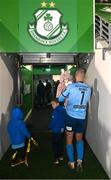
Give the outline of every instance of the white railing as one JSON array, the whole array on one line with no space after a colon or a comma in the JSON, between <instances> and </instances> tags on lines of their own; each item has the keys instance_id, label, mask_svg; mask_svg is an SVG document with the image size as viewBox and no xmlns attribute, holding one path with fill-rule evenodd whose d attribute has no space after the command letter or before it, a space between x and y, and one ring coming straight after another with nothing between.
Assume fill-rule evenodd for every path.
<instances>
[{"instance_id":1,"label":"white railing","mask_svg":"<svg viewBox=\"0 0 111 180\"><path fill-rule=\"evenodd\" d=\"M105 39L108 44L109 47L111 47L111 23L108 22L104 19L98 15L96 13L95 20L95 30L98 32L101 39Z\"/></svg>"}]
</instances>

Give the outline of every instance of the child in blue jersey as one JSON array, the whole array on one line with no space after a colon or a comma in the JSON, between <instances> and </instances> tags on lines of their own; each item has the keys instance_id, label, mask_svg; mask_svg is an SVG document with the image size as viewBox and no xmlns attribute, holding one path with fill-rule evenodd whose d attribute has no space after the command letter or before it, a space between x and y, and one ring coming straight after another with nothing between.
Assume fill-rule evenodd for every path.
<instances>
[{"instance_id":1,"label":"child in blue jersey","mask_svg":"<svg viewBox=\"0 0 111 180\"><path fill-rule=\"evenodd\" d=\"M54 158L54 164L59 164L59 161L62 160L63 160L63 137L64 127L64 123L65 109L63 105L59 105L61 104L56 100L58 99L55 99L51 101L51 103L53 110L51 116L51 121L49 127L52 131L52 143Z\"/></svg>"},{"instance_id":2,"label":"child in blue jersey","mask_svg":"<svg viewBox=\"0 0 111 180\"><path fill-rule=\"evenodd\" d=\"M11 167L13 167L20 164L20 163L24 163L25 159L26 148L25 144L26 138L30 139L31 138L31 134L30 133L26 127L26 126L23 120L23 113L21 109L17 107L12 108L11 117L8 123L8 131L11 142L11 147L13 151L12 161L11 163Z\"/></svg>"},{"instance_id":3,"label":"child in blue jersey","mask_svg":"<svg viewBox=\"0 0 111 180\"><path fill-rule=\"evenodd\" d=\"M90 86L88 84L84 83L85 75L85 71L82 69L78 69L75 75L76 82L71 84L72 85L67 86L66 90L60 95L59 100L60 102L65 100L66 99L67 99L66 112L65 121L66 139L66 147L67 153L69 160L68 164L71 169L75 169L74 146L73 148L73 134L75 134L76 143L77 159L77 168L78 170L82 169L82 164L84 152L84 147L83 134L85 131L86 120L85 122L86 117L87 103L88 103L90 98L91 90Z\"/></svg>"}]
</instances>

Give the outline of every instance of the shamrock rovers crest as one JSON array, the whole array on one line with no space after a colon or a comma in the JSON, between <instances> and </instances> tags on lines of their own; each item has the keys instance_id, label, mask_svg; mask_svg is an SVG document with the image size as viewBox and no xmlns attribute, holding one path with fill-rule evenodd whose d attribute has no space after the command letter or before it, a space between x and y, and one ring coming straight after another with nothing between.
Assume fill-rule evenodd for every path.
<instances>
[{"instance_id":1,"label":"shamrock rovers crest","mask_svg":"<svg viewBox=\"0 0 111 180\"><path fill-rule=\"evenodd\" d=\"M68 32L68 28L66 23L66 25L62 24L61 19L62 15L58 10L54 8L55 9L51 9L41 8L43 9L39 9L34 15L36 20L35 23L29 25L28 29L29 33L34 40L43 45L52 45L57 44L63 40L66 36ZM47 3L48 5L48 3L42 2L45 3L45 8ZM49 4L53 3L54 2L49 3ZM53 5L55 5L54 3Z\"/></svg>"}]
</instances>

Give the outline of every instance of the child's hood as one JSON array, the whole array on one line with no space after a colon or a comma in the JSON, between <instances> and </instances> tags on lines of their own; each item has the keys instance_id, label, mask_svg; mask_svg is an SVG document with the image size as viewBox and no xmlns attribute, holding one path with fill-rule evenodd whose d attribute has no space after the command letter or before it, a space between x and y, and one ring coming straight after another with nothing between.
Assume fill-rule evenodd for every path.
<instances>
[{"instance_id":1,"label":"child's hood","mask_svg":"<svg viewBox=\"0 0 111 180\"><path fill-rule=\"evenodd\" d=\"M16 120L14 121L21 120L23 119L23 113L21 109L17 107L16 107L12 109L11 114L11 120Z\"/></svg>"}]
</instances>

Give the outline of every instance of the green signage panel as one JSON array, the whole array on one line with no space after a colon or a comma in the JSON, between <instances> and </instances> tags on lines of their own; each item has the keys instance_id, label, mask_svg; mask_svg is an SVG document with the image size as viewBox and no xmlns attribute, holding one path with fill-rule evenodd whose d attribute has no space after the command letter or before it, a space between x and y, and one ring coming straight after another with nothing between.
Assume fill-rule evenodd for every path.
<instances>
[{"instance_id":1,"label":"green signage panel","mask_svg":"<svg viewBox=\"0 0 111 180\"><path fill-rule=\"evenodd\" d=\"M0 0L0 51L2 52L6 51L7 52L13 52L17 51L18 53L19 49L19 31L18 27L19 23L19 13L18 9L19 5L19 1L17 0Z\"/></svg>"},{"instance_id":2,"label":"green signage panel","mask_svg":"<svg viewBox=\"0 0 111 180\"><path fill-rule=\"evenodd\" d=\"M64 53L65 52L69 53L80 52L93 52L94 49L93 46L93 0L34 0L1 0L0 3L0 51L5 52L60 52Z\"/></svg>"}]
</instances>

